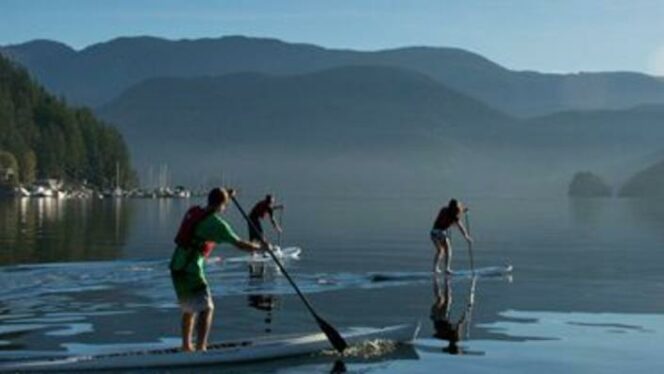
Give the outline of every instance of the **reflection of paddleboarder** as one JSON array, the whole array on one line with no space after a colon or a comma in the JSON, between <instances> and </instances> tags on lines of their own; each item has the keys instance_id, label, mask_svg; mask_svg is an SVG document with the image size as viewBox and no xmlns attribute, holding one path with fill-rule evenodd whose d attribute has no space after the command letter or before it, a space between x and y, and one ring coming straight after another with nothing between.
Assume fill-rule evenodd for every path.
<instances>
[{"instance_id":1,"label":"reflection of paddleboarder","mask_svg":"<svg viewBox=\"0 0 664 374\"><path fill-rule=\"evenodd\" d=\"M453 322L451 318L452 300L452 291L449 277L444 277L444 287L441 287L440 278L435 276L433 282L434 298L434 302L431 308L431 312L430 317L433 323L434 331L434 337L439 339L449 341L448 346L442 351L452 354L460 354L464 353L457 344L462 339L468 328L474 302L474 294L476 278L473 278L469 293L467 304L461 316L458 321Z\"/></svg>"},{"instance_id":2,"label":"reflection of paddleboarder","mask_svg":"<svg viewBox=\"0 0 664 374\"><path fill-rule=\"evenodd\" d=\"M247 296L248 306L258 310L266 312L266 316L264 320L265 324L265 332L268 333L272 332L271 326L273 318L272 313L278 306L279 299L276 295L266 294L251 294ZM264 264L259 263L257 264L251 264L249 268L249 285L253 287L259 286L261 284L265 281L265 276L267 275Z\"/></svg>"},{"instance_id":3,"label":"reflection of paddleboarder","mask_svg":"<svg viewBox=\"0 0 664 374\"><path fill-rule=\"evenodd\" d=\"M262 294L253 294L248 296L248 305L253 308L257 310L265 312L265 326L264 333L271 333L272 331L273 311L277 309L279 304L279 300L276 295Z\"/></svg>"},{"instance_id":4,"label":"reflection of paddleboarder","mask_svg":"<svg viewBox=\"0 0 664 374\"><path fill-rule=\"evenodd\" d=\"M252 294L248 296L248 305L256 309L269 312L275 309L278 305L278 299L276 295Z\"/></svg>"}]
</instances>

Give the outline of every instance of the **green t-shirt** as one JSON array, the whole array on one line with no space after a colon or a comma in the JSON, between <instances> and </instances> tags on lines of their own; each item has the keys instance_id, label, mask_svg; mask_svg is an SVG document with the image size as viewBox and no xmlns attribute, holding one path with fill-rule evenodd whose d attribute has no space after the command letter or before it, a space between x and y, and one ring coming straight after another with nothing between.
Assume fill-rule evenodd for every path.
<instances>
[{"instance_id":1,"label":"green t-shirt","mask_svg":"<svg viewBox=\"0 0 664 374\"><path fill-rule=\"evenodd\" d=\"M207 287L207 281L205 277L205 258L202 252L198 250L193 251L177 246L173 254L171 260L170 267L176 292L179 298L188 296L197 291ZM234 243L240 239L232 229L229 224L216 214L212 214L199 223L194 230L194 236L197 241L211 241L218 244L225 243Z\"/></svg>"}]
</instances>

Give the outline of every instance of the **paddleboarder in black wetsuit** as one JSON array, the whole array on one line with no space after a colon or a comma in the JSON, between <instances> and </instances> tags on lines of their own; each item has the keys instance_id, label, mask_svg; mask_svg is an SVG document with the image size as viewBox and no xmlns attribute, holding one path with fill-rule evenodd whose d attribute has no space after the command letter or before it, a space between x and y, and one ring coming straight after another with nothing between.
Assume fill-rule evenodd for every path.
<instances>
[{"instance_id":1,"label":"paddleboarder in black wetsuit","mask_svg":"<svg viewBox=\"0 0 664 374\"><path fill-rule=\"evenodd\" d=\"M249 215L249 220L252 222L248 224L249 238L251 241L260 242L263 235L263 230L260 220L268 216L273 226L277 232L281 233L282 230L279 224L274 217L274 210L283 209L284 205L275 205L275 197L269 193L265 198L257 203L252 209Z\"/></svg>"},{"instance_id":2,"label":"paddleboarder in black wetsuit","mask_svg":"<svg viewBox=\"0 0 664 374\"><path fill-rule=\"evenodd\" d=\"M461 215L468 210L468 209L455 199L451 199L447 205L440 209L430 234L431 239L435 247L436 251L434 259L433 269L434 273L441 273L440 264L443 257L445 262L445 271L448 275L452 274L451 267L450 269L452 252L451 245L449 238L448 230L452 225L456 225L459 229L469 244L473 241L460 220Z\"/></svg>"}]
</instances>

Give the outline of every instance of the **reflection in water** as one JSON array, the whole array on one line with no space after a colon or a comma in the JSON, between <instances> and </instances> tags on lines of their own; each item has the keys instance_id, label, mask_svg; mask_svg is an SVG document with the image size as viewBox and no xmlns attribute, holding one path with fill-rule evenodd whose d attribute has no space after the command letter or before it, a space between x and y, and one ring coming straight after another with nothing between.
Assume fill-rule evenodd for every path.
<instances>
[{"instance_id":1,"label":"reflection in water","mask_svg":"<svg viewBox=\"0 0 664 374\"><path fill-rule=\"evenodd\" d=\"M647 225L654 230L653 231L661 234L663 232L662 228L662 224L664 224L664 199L645 199L633 198L631 199L624 199L629 207L630 212L637 221Z\"/></svg>"},{"instance_id":2,"label":"reflection in water","mask_svg":"<svg viewBox=\"0 0 664 374\"><path fill-rule=\"evenodd\" d=\"M330 370L330 374L335 374L346 373L347 369L344 361L340 360L336 360L333 365L332 369Z\"/></svg>"},{"instance_id":3,"label":"reflection in water","mask_svg":"<svg viewBox=\"0 0 664 374\"><path fill-rule=\"evenodd\" d=\"M253 308L260 311L264 311L266 315L264 320L265 324L265 333L272 333L273 311L279 307L279 299L276 295L270 294L255 294L253 293L248 295L248 305ZM258 286L267 282L268 278L273 278L274 272L270 271L268 266L264 263L249 263L249 287Z\"/></svg>"},{"instance_id":4,"label":"reflection in water","mask_svg":"<svg viewBox=\"0 0 664 374\"><path fill-rule=\"evenodd\" d=\"M131 204L121 199L107 200L83 199L52 199L48 198L32 199L0 199L0 260L0 264L75 261L95 259L114 259L120 257L119 249L124 245L129 232L132 214Z\"/></svg>"},{"instance_id":5,"label":"reflection in water","mask_svg":"<svg viewBox=\"0 0 664 374\"><path fill-rule=\"evenodd\" d=\"M573 219L576 224L582 224L590 226L595 226L601 224L601 220L604 213L605 206L610 199L604 198L570 198L568 201L569 206Z\"/></svg>"},{"instance_id":6,"label":"reflection in water","mask_svg":"<svg viewBox=\"0 0 664 374\"><path fill-rule=\"evenodd\" d=\"M662 237L664 222L664 204L654 200L610 199L592 204L584 214L583 205L567 206L567 200L522 201L484 199L475 219L484 235L479 265L495 265L510 257L518 268L520 281L509 286L502 278L482 278L482 286L494 295L472 309L472 341L457 341L466 357L440 354L450 342L424 337L415 343L420 360L401 362L400 351L369 363L344 358L349 372L434 372L442 367L455 372L531 372L541 366L552 372L635 372L664 372L660 352L664 341L664 304L659 296L664 292ZM153 200L121 201L72 201L0 200L0 262L66 261L118 256L122 241L131 240L121 260L59 264L4 266L0 271L0 321L7 334L0 332L0 348L6 350L64 350L71 344L156 344L179 336L172 314L176 307L167 269L173 234L183 213L192 202L185 200ZM416 319L432 309L430 272L424 272L430 262L419 216L427 217L432 199L384 200L351 201L317 200L310 202L292 218L292 241L310 249L291 273L301 290L316 300L316 306L340 326L381 326ZM230 339L262 334L266 310L247 306L249 295L257 295L251 303L272 308L272 335L315 328L289 284L279 275L274 282L255 278L248 286L246 262L219 262L208 267L208 275L216 295L223 298L224 315L214 326ZM325 356L233 367L237 372L328 372L333 360ZM470 281L453 277L449 292L441 277L436 293L436 305L444 305L445 293L456 296L447 323L454 326L464 312ZM46 335L51 331L62 331L78 323L93 323L94 332L68 336ZM131 236L124 224L115 224L118 216L132 221ZM482 359L468 358L468 350L488 352ZM335 226L333 231L310 212L324 212L320 218ZM259 295L278 295L276 304ZM65 246L72 252L62 254L53 249ZM585 352L567 355L561 362L560 352ZM361 214L368 214L385 220L369 220ZM80 236L65 239L66 232ZM76 252L93 246L95 251ZM593 206L602 211L594 217ZM574 222L572 206L578 213Z\"/></svg>"},{"instance_id":7,"label":"reflection in water","mask_svg":"<svg viewBox=\"0 0 664 374\"><path fill-rule=\"evenodd\" d=\"M474 299L477 277L472 278L471 284L467 298L465 307L459 319L455 323L452 319L452 312L453 294L451 286L450 277L444 277L444 283L441 287L441 280L439 276L434 276L433 280L434 302L431 308L430 317L433 323L434 331L433 336L441 340L445 340L449 343L447 347L443 348L444 352L455 355L467 353L459 345L459 341L468 337Z\"/></svg>"}]
</instances>

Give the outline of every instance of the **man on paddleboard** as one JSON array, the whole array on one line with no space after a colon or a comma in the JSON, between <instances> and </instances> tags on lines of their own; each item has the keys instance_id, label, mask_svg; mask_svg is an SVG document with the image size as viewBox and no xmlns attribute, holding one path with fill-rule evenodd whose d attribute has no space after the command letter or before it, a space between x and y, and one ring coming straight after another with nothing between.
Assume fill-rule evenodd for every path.
<instances>
[{"instance_id":1,"label":"man on paddleboard","mask_svg":"<svg viewBox=\"0 0 664 374\"><path fill-rule=\"evenodd\" d=\"M260 220L268 216L275 230L281 234L282 230L279 224L274 217L274 211L285 208L283 205L275 205L275 199L273 195L267 194L264 199L255 204L255 205L250 212L249 217L250 222L248 225L249 239L254 242L260 242L263 237L263 230Z\"/></svg>"},{"instance_id":2,"label":"man on paddleboard","mask_svg":"<svg viewBox=\"0 0 664 374\"><path fill-rule=\"evenodd\" d=\"M461 222L460 218L468 209L455 199L451 199L447 205L441 208L435 221L431 231L430 236L436 250L433 267L434 273L441 273L440 262L444 257L445 267L445 273L451 276L452 272L451 267L451 262L452 252L448 229L455 224L461 232L469 245L472 241L466 229Z\"/></svg>"},{"instance_id":3,"label":"man on paddleboard","mask_svg":"<svg viewBox=\"0 0 664 374\"><path fill-rule=\"evenodd\" d=\"M238 237L227 222L218 215L225 210L230 200L230 193L235 193L222 188L214 188L209 192L207 205L204 209L200 207L193 207L186 214L176 238L177 247L174 252L169 266L173 283L182 313L182 350L187 351L193 351L192 342L192 334L195 322L197 334L196 350L205 351L213 316L214 306L209 286L205 276L205 260L209 255L215 244L228 243L239 249L253 253L261 249L261 245L257 243L243 240Z\"/></svg>"}]
</instances>

